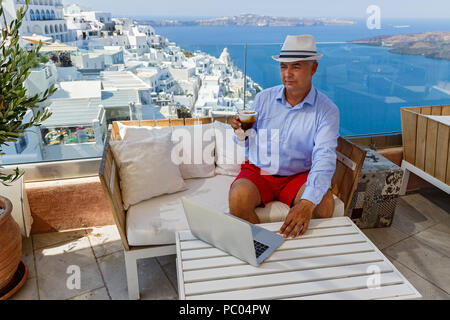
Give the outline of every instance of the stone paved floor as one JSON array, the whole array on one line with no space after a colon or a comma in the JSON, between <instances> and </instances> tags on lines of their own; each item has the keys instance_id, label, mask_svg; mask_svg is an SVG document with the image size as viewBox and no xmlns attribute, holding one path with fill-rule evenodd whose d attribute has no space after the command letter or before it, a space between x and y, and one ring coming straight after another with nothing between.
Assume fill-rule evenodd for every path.
<instances>
[{"instance_id":1,"label":"stone paved floor","mask_svg":"<svg viewBox=\"0 0 450 320\"><path fill-rule=\"evenodd\" d=\"M34 235L23 241L23 258L30 270L29 279L23 288L12 299L91 299L128 299L123 251L119 235L115 226L104 227ZM450 299L450 196L435 188L403 196L399 201L392 226L388 228L367 229L363 231L422 295L424 299ZM175 260L175 255L163 257L139 260L138 268L139 272L141 299L178 299ZM82 279L79 285L72 279L78 265Z\"/></svg>"}]
</instances>

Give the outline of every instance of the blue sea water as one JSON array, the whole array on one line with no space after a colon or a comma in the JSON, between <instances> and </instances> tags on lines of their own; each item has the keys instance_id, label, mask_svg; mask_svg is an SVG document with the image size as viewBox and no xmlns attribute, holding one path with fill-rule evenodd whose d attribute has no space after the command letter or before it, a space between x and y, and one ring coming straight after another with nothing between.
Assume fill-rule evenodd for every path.
<instances>
[{"instance_id":1,"label":"blue sea water","mask_svg":"<svg viewBox=\"0 0 450 320\"><path fill-rule=\"evenodd\" d=\"M318 43L318 51L324 54L312 83L334 101L339 108L341 116L340 133L345 136L382 134L401 131L400 107L450 104L450 61L426 58L422 56L404 55L390 53L387 48L366 46L346 43L346 41L376 36L434 31L450 31L450 20L383 20L381 29L369 30L364 21L358 21L357 25L349 26L277 27L157 27L155 31L189 51L199 50L218 57L224 48L228 48L232 59L240 69L244 71L245 59L245 43L247 47L247 59L246 72L253 80L265 88L280 84L279 64L270 57L278 53L287 34L312 34Z\"/></svg>"}]
</instances>

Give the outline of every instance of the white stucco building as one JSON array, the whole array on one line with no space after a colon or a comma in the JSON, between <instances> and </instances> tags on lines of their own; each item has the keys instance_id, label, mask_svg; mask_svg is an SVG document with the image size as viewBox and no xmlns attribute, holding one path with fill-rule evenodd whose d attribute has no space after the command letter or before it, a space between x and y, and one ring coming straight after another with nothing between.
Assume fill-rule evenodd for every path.
<instances>
[{"instance_id":1,"label":"white stucco building","mask_svg":"<svg viewBox=\"0 0 450 320\"><path fill-rule=\"evenodd\" d=\"M68 29L63 12L63 6L61 0L30 0L29 7L20 30L20 34L23 36L30 36L34 34L50 37L55 41L65 42L70 40ZM8 24L16 16L16 10L24 6L25 6L25 0L3 0L2 6L4 7Z\"/></svg>"},{"instance_id":2,"label":"white stucco building","mask_svg":"<svg viewBox=\"0 0 450 320\"><path fill-rule=\"evenodd\" d=\"M103 38L112 35L115 28L115 24L109 12L97 11L89 10L91 9L75 4L71 4L63 8L64 15L68 28L72 32L73 36L72 40L86 40L99 37Z\"/></svg>"}]
</instances>

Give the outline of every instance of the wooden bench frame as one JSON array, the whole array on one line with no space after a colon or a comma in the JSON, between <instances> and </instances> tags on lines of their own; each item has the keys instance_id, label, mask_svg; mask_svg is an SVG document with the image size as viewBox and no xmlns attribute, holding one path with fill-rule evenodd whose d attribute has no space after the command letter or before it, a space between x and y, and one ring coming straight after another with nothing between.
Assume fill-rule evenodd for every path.
<instances>
[{"instance_id":1,"label":"wooden bench frame","mask_svg":"<svg viewBox=\"0 0 450 320\"><path fill-rule=\"evenodd\" d=\"M129 299L139 299L139 291L137 261L139 259L176 254L176 244L145 246L129 246L126 233L126 209L124 211L120 187L118 167L115 162L112 152L109 146L109 139L116 140L120 140L119 130L117 122L113 122L106 141L99 173L99 177L106 196L108 201L124 247L124 252ZM344 202L344 214L346 214L352 198L365 157L366 152L356 145L339 136L337 150L338 156L336 170L332 180L332 192ZM232 117L222 117L212 118L209 117L205 118L167 119L152 121L154 120L136 121L121 121L123 125L144 126L179 126L211 123L216 120L226 123L230 123Z\"/></svg>"},{"instance_id":2,"label":"wooden bench frame","mask_svg":"<svg viewBox=\"0 0 450 320\"><path fill-rule=\"evenodd\" d=\"M410 174L410 171L437 187L449 194L450 194L450 126L427 117L427 115L440 116L450 116L450 105L445 105L441 106L407 107L401 108L402 137L403 143L403 158L401 166L404 172L400 195L405 195Z\"/></svg>"}]
</instances>

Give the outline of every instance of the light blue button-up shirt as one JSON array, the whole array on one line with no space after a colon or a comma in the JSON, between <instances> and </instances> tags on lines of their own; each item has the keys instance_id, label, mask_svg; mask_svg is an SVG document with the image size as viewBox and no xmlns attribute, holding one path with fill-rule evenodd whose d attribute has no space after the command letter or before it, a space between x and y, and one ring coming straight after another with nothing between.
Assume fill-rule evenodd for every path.
<instances>
[{"instance_id":1,"label":"light blue button-up shirt","mask_svg":"<svg viewBox=\"0 0 450 320\"><path fill-rule=\"evenodd\" d=\"M336 166L336 155L337 139L339 135L339 111L337 107L330 99L313 87L303 101L293 107L285 100L284 86L280 85L262 91L256 95L252 109L258 112L257 121L253 128L255 130L246 142L246 157L249 161L269 174L287 176L310 170L302 198L310 201L317 205L331 186L331 182Z\"/></svg>"}]
</instances>

